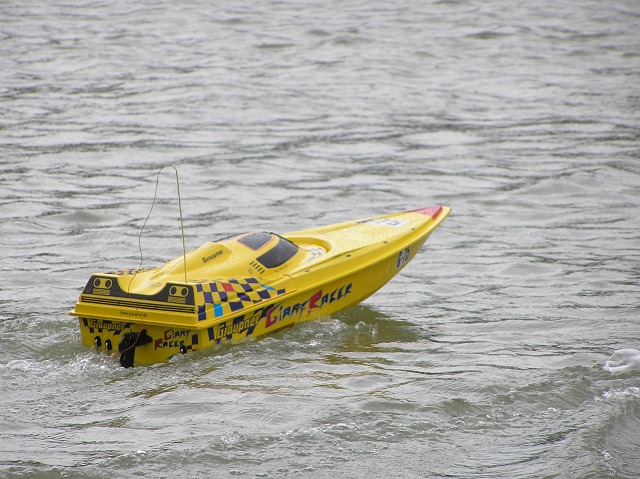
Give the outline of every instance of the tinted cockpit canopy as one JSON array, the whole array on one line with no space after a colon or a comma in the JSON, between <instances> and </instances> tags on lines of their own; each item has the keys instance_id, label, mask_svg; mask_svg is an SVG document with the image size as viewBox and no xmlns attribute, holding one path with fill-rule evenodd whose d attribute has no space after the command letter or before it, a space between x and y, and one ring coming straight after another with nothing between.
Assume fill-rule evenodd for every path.
<instances>
[{"instance_id":1,"label":"tinted cockpit canopy","mask_svg":"<svg viewBox=\"0 0 640 479\"><path fill-rule=\"evenodd\" d=\"M261 232L257 232L248 234L239 238L238 241L248 247L255 251L263 249L266 251L255 259L266 268L274 268L280 266L292 258L299 250L298 246L288 240L273 233Z\"/></svg>"}]
</instances>

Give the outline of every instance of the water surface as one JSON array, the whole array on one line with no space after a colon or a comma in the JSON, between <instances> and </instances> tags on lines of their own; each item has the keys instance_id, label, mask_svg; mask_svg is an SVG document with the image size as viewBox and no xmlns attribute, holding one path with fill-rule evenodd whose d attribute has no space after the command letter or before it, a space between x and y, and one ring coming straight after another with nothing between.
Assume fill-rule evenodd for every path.
<instances>
[{"instance_id":1,"label":"water surface","mask_svg":"<svg viewBox=\"0 0 640 479\"><path fill-rule=\"evenodd\" d=\"M640 470L640 253L640 38L637 31L640 8L632 1L537 2L308 2L115 2L0 4L0 381L0 474L4 477L222 477L635 478ZM67 316L91 272L138 266L138 234L152 202L157 170L172 163L180 173L187 248L237 232L263 229L280 232L443 203L454 210L403 273L363 304L344 312L267 337L181 357L171 363L127 370L81 345L76 319ZM159 198L142 239L144 265L155 266L182 253L173 177L161 177Z\"/></svg>"}]
</instances>

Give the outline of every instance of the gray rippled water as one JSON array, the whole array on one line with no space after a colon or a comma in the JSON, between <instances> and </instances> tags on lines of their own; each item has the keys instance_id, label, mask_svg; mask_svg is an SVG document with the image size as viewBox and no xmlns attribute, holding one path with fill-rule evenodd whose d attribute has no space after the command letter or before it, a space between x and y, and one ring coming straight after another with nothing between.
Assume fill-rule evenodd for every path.
<instances>
[{"instance_id":1,"label":"gray rippled water","mask_svg":"<svg viewBox=\"0 0 640 479\"><path fill-rule=\"evenodd\" d=\"M632 0L558 2L454 1L245 2L80 0L71 2L0 2L0 384L0 476L10 478L216 477L637 478L640 470L640 64L639 5ZM138 233L151 205L157 170L171 163L179 169L188 249L235 232L264 229L285 232L321 224L439 204L453 206L453 212L403 273L363 304L329 318L303 324L268 337L187 355L167 364L124 370L114 360L82 347L76 320L66 316L91 272L138 266ZM173 177L166 175L160 183L160 197L142 240L144 265L157 265L182 253Z\"/></svg>"}]
</instances>

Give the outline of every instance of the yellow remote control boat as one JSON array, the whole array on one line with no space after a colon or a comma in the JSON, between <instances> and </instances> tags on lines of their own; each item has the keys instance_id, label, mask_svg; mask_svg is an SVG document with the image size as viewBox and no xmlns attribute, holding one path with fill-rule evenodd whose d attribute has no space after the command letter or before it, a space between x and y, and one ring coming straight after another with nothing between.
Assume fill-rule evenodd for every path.
<instances>
[{"instance_id":1,"label":"yellow remote control boat","mask_svg":"<svg viewBox=\"0 0 640 479\"><path fill-rule=\"evenodd\" d=\"M123 367L169 361L175 354L191 352L221 343L273 332L298 322L326 316L361 302L384 285L414 257L431 233L449 214L450 207L437 206L313 228L281 235L263 232L252 232L205 244L157 268L93 274L70 314L78 318L83 344L111 353L116 347Z\"/></svg>"}]
</instances>

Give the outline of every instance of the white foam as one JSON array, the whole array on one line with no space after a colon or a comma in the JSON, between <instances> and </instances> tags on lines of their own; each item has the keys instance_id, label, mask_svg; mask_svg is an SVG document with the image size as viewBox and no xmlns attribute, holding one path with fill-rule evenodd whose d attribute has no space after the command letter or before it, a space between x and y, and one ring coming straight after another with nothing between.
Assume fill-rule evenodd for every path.
<instances>
[{"instance_id":1,"label":"white foam","mask_svg":"<svg viewBox=\"0 0 640 479\"><path fill-rule=\"evenodd\" d=\"M611 373L615 373L636 370L640 370L640 351L633 349L622 349L614 352L609 359L605 362L604 369Z\"/></svg>"}]
</instances>

